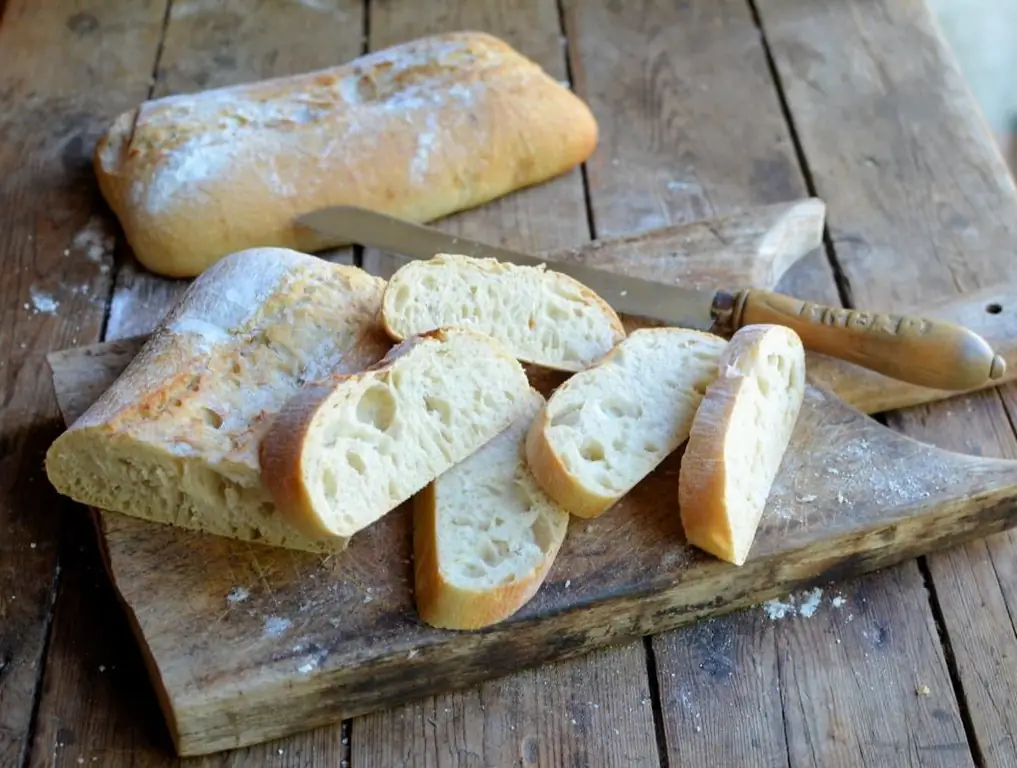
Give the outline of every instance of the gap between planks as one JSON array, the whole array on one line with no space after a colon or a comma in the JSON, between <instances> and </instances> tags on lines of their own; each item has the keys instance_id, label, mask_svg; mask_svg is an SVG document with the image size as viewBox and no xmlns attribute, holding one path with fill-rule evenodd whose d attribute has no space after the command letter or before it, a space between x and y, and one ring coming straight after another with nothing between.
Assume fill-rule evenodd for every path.
<instances>
[{"instance_id":1,"label":"gap between planks","mask_svg":"<svg viewBox=\"0 0 1017 768\"><path fill-rule=\"evenodd\" d=\"M62 534L63 525L58 535L59 548L56 557L56 568L44 622L44 638L34 690L29 723L21 768L27 768L33 761L35 749L39 715L43 697L45 675L47 670L55 616L62 583L60 576L65 547L70 545ZM105 340L116 284L116 278L122 266L122 260L115 260L113 269L107 284L107 291L103 301L103 314L100 324L99 340ZM169 23L173 0L167 0L163 15L162 25L153 61L147 98L151 97ZM0 0L0 26L4 22L7 0ZM116 238L117 244L121 246L118 250L122 253L123 235L117 230Z\"/></svg>"}]
</instances>

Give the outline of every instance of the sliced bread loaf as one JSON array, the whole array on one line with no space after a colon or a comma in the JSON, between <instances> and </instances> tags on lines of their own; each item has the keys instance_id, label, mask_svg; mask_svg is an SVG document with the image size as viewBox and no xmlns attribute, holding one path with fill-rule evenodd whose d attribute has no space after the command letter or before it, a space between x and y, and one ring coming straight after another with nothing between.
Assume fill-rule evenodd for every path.
<instances>
[{"instance_id":1,"label":"sliced bread loaf","mask_svg":"<svg viewBox=\"0 0 1017 768\"><path fill-rule=\"evenodd\" d=\"M414 497L414 551L416 603L421 619L432 626L449 629L475 629L494 624L514 614L538 591L565 538L570 515L543 494L526 465L524 450L526 433L545 400L541 394L533 389L524 400L523 409L512 425L462 462L445 472Z\"/></svg>"},{"instance_id":2,"label":"sliced bread loaf","mask_svg":"<svg viewBox=\"0 0 1017 768\"><path fill-rule=\"evenodd\" d=\"M684 529L689 543L737 566L745 563L774 480L787 448L803 401L805 384L805 356L801 339L790 329L782 326L754 325L736 331L720 362L718 377L708 388L693 423L682 461L679 479L679 501Z\"/></svg>"},{"instance_id":3,"label":"sliced bread loaf","mask_svg":"<svg viewBox=\"0 0 1017 768\"><path fill-rule=\"evenodd\" d=\"M368 370L308 386L284 407L261 443L260 462L270 493L292 523L312 537L348 537L382 517L507 428L526 406L530 386L521 364L496 340L468 329L448 328L412 337L398 345L377 365Z\"/></svg>"},{"instance_id":4,"label":"sliced bread loaf","mask_svg":"<svg viewBox=\"0 0 1017 768\"><path fill-rule=\"evenodd\" d=\"M583 370L606 354L625 334L621 321L613 309L591 290L569 276L550 270L452 254L440 254L427 261L412 261L400 268L390 279L383 301L383 322L388 333L397 341L439 327L452 325L466 327L488 334L505 344L519 360L549 368L573 372Z\"/></svg>"},{"instance_id":5,"label":"sliced bread loaf","mask_svg":"<svg viewBox=\"0 0 1017 768\"><path fill-rule=\"evenodd\" d=\"M265 248L235 253L216 263L195 280L117 381L48 449L45 466L50 481L58 491L84 504L145 519L238 539L317 552L343 548L344 540L319 541L302 535L281 517L262 482L257 453L258 443L276 412L308 381L337 372L360 371L381 359L392 345L378 321L384 281L354 267L338 265L288 249Z\"/></svg>"},{"instance_id":6,"label":"sliced bread loaf","mask_svg":"<svg viewBox=\"0 0 1017 768\"><path fill-rule=\"evenodd\" d=\"M718 361L727 341L715 335L679 328L651 328L635 330L596 365L575 375L554 392L531 427L527 440L527 459L534 476L547 494L576 516L588 518L600 516L687 439L692 419L705 391L717 372Z\"/></svg>"}]
</instances>

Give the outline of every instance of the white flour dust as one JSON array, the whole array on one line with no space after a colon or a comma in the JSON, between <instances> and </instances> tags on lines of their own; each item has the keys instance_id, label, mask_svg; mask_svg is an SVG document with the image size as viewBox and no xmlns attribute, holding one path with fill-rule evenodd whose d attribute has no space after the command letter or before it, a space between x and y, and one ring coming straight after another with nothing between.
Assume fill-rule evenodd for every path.
<instances>
[{"instance_id":1,"label":"white flour dust","mask_svg":"<svg viewBox=\"0 0 1017 768\"><path fill-rule=\"evenodd\" d=\"M797 595L793 594L787 596L784 600L778 599L771 599L762 604L763 611L770 620L777 620L797 616L811 618L822 605L824 592L822 588L817 587L809 591ZM834 608L839 608L844 605L845 599L838 594L829 601Z\"/></svg>"}]
</instances>

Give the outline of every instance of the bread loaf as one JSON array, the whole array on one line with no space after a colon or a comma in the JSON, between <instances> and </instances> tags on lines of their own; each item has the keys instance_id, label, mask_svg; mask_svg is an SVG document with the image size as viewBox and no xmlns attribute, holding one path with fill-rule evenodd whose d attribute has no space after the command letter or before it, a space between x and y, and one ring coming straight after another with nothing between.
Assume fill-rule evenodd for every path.
<instances>
[{"instance_id":1,"label":"bread loaf","mask_svg":"<svg viewBox=\"0 0 1017 768\"><path fill-rule=\"evenodd\" d=\"M615 311L591 290L567 275L544 269L452 254L439 254L427 261L409 261L390 278L383 299L383 324L395 341L442 326L455 325L470 328L492 336L507 346L521 361L559 370L574 372L584 369L599 359L626 335L623 326Z\"/></svg>"},{"instance_id":2,"label":"bread loaf","mask_svg":"<svg viewBox=\"0 0 1017 768\"><path fill-rule=\"evenodd\" d=\"M115 383L47 450L46 469L51 484L60 492L84 504L157 522L253 542L318 552L339 550L347 543L342 539L322 540L304 536L280 515L263 483L258 460L258 444L276 413L308 381L337 372L360 371L381 359L392 345L377 322L384 282L355 267L337 265L294 251L266 248L237 253L224 258L195 280Z\"/></svg>"},{"instance_id":3,"label":"bread loaf","mask_svg":"<svg viewBox=\"0 0 1017 768\"><path fill-rule=\"evenodd\" d=\"M738 566L745 562L803 402L805 382L805 355L801 340L791 329L781 326L749 325L736 332L720 361L718 377L708 388L694 420L680 469L678 494L683 524L688 543Z\"/></svg>"},{"instance_id":4,"label":"bread loaf","mask_svg":"<svg viewBox=\"0 0 1017 768\"><path fill-rule=\"evenodd\" d=\"M527 440L527 460L533 474L546 494L574 515L591 519L604 513L688 438L691 422L707 387L716 375L718 360L727 342L716 335L671 327L640 329L632 332L597 364L576 374L554 392L530 429Z\"/></svg>"},{"instance_id":5,"label":"bread loaf","mask_svg":"<svg viewBox=\"0 0 1017 768\"><path fill-rule=\"evenodd\" d=\"M305 251L346 244L295 226L296 215L334 204L355 204L421 222L473 207L520 188L545 181L583 162L595 148L598 126L584 103L535 64L495 37L478 32L456 32L406 42L329 69L154 100L120 115L97 144L94 161L99 187L117 217L139 261L153 271L169 276L193 276L227 253L256 246L279 246Z\"/></svg>"},{"instance_id":6,"label":"bread loaf","mask_svg":"<svg viewBox=\"0 0 1017 768\"><path fill-rule=\"evenodd\" d=\"M538 591L566 536L570 516L543 494L527 467L524 452L526 432L545 401L540 393L533 389L524 400L524 407L512 425L463 461L442 474L414 497L414 557L416 606L421 620L439 628L464 630L481 628L504 620L520 609Z\"/></svg>"},{"instance_id":7,"label":"bread loaf","mask_svg":"<svg viewBox=\"0 0 1017 768\"><path fill-rule=\"evenodd\" d=\"M261 443L260 460L267 485L277 504L295 526L316 538L348 537L385 515L507 428L526 406L529 383L522 366L505 348L486 335L452 327L409 338L390 351L378 365L366 371L309 386L284 407Z\"/></svg>"}]
</instances>

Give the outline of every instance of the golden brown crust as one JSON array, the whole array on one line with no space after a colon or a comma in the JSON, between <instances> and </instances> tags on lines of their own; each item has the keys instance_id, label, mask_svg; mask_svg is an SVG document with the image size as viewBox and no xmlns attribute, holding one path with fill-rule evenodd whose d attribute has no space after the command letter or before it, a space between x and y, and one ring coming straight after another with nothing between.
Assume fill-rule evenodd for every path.
<instances>
[{"instance_id":1,"label":"golden brown crust","mask_svg":"<svg viewBox=\"0 0 1017 768\"><path fill-rule=\"evenodd\" d=\"M537 593L556 558L564 539L556 540L538 566L525 577L494 589L474 590L461 589L445 579L438 564L435 495L433 483L429 485L413 498L414 526L413 532L415 584L414 588L417 611L422 621L434 627L455 630L477 630L505 620L515 613Z\"/></svg>"},{"instance_id":2,"label":"golden brown crust","mask_svg":"<svg viewBox=\"0 0 1017 768\"><path fill-rule=\"evenodd\" d=\"M748 472L743 466L729 467L724 452L733 428L732 417L750 379L734 364L744 356L749 357L770 333L796 339L792 330L780 326L758 325L743 327L730 340L719 362L719 375L711 384L696 413L682 459L679 476L678 499L683 527L688 543L730 563L742 566L749 551L739 552L732 525L733 510L728 505L729 471Z\"/></svg>"},{"instance_id":3,"label":"golden brown crust","mask_svg":"<svg viewBox=\"0 0 1017 768\"><path fill-rule=\"evenodd\" d=\"M335 539L342 538L332 531L316 512L303 479L304 475L302 464L307 433L323 405L338 387L391 368L398 359L405 356L416 347L428 341L445 341L449 336L443 327L412 337L392 347L383 358L372 365L355 373L337 375L325 380L309 384L283 406L262 439L259 448L258 456L264 483L279 510L291 524L305 535L314 538Z\"/></svg>"},{"instance_id":4,"label":"golden brown crust","mask_svg":"<svg viewBox=\"0 0 1017 768\"><path fill-rule=\"evenodd\" d=\"M589 108L575 95L505 43L484 33L459 32L418 39L329 69L148 102L119 116L97 145L93 160L99 185L140 261L153 271L172 276L193 276L227 253L255 245L277 245L307 252L345 243L296 227L295 216L329 205L351 203L426 222L554 177L585 161L597 145L597 125Z\"/></svg>"},{"instance_id":5,"label":"golden brown crust","mask_svg":"<svg viewBox=\"0 0 1017 768\"><path fill-rule=\"evenodd\" d=\"M678 497L681 518L686 538L689 544L731 562L735 558L733 537L726 504L727 466L723 455L726 427L745 379L733 379L720 376L714 383L697 411L683 455L679 474Z\"/></svg>"},{"instance_id":6,"label":"golden brown crust","mask_svg":"<svg viewBox=\"0 0 1017 768\"><path fill-rule=\"evenodd\" d=\"M526 457L530 471L548 497L577 517L588 519L599 517L619 500L615 498L608 498L589 492L576 482L548 440L545 429L548 423L547 404L545 404L531 426L526 439Z\"/></svg>"}]
</instances>

